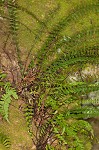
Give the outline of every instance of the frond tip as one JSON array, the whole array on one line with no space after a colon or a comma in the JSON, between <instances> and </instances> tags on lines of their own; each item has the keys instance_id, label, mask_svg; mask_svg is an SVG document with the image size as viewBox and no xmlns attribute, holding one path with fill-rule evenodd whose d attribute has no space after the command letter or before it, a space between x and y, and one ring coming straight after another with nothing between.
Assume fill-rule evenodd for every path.
<instances>
[{"instance_id":1,"label":"frond tip","mask_svg":"<svg viewBox=\"0 0 99 150\"><path fill-rule=\"evenodd\" d=\"M14 99L18 99L18 96L15 90L16 89L11 88L9 84L7 82L4 87L5 93L6 94L3 94L0 100L0 113L3 115L4 119L5 119L9 122L8 116L9 106L11 102L13 96Z\"/></svg>"},{"instance_id":2,"label":"frond tip","mask_svg":"<svg viewBox=\"0 0 99 150\"><path fill-rule=\"evenodd\" d=\"M0 132L0 145L1 143L4 147L9 148L10 148L11 142L10 144L10 139L6 136L8 135L3 134L5 133Z\"/></svg>"}]
</instances>

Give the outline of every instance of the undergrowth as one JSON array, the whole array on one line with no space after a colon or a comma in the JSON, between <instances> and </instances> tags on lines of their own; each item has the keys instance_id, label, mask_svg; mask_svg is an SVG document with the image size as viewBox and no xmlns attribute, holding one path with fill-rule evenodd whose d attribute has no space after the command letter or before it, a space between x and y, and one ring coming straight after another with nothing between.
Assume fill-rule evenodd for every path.
<instances>
[{"instance_id":1,"label":"undergrowth","mask_svg":"<svg viewBox=\"0 0 99 150\"><path fill-rule=\"evenodd\" d=\"M21 66L23 72L22 89L22 93L26 93L25 97L26 107L24 111L30 135L37 149L38 150L85 150L88 145L84 142L86 137L87 142L91 144L91 142L94 136L92 126L84 119L99 116L99 112L98 101L95 105L95 100L84 97L92 92L99 90L99 83L97 78L95 83L93 78L88 83L82 76L82 70L86 68L86 64L90 64L98 66L99 60L99 45L98 40L99 36L98 23L94 23L88 18L92 18L92 15L95 15L97 21L98 8L98 1L96 0L80 2L77 1L75 6L73 6L73 1L68 4L71 9L66 13L62 16L58 16L62 6L60 2L54 9L47 12L48 16L42 19L27 7L21 6L19 1L8 0L7 7L8 5L8 17L10 33L12 35L14 43L16 46L17 53L19 65ZM5 92L1 99L1 104L5 105L3 112L5 119L8 120L8 108L11 101L11 96L17 99L16 91L7 84L3 85ZM22 66L21 59L21 48L23 42L25 47L26 46L28 50L24 66ZM34 28L25 21L22 17L23 13L34 21ZM73 73L77 74L79 70L79 74L80 80L71 81L70 78ZM82 24L81 26L80 22L84 17L88 20ZM65 31L70 27L72 27L70 31ZM67 6L67 1L63 3ZM29 45L27 44L28 40L29 38ZM32 6L32 1L30 1L30 2ZM89 148L89 150L91 149L91 145Z\"/></svg>"},{"instance_id":2,"label":"undergrowth","mask_svg":"<svg viewBox=\"0 0 99 150\"><path fill-rule=\"evenodd\" d=\"M7 135L3 134L5 133L0 132L0 144L2 144L7 148L9 149L11 144L10 140Z\"/></svg>"},{"instance_id":3,"label":"undergrowth","mask_svg":"<svg viewBox=\"0 0 99 150\"><path fill-rule=\"evenodd\" d=\"M0 113L3 117L5 119L9 122L9 118L8 120L9 116L8 118L9 111L9 107L13 96L14 99L18 99L18 96L15 89L10 86L12 85L8 82L4 82L3 79L3 77L4 79L6 75L2 73L0 73L0 93L1 91L0 98Z\"/></svg>"},{"instance_id":4,"label":"undergrowth","mask_svg":"<svg viewBox=\"0 0 99 150\"><path fill-rule=\"evenodd\" d=\"M6 74L0 72L0 115L9 123L10 123L9 120L9 107L11 103L12 99L12 98L17 99L18 99L18 96L14 88L12 88L10 82L7 82L3 80L6 78ZM7 133L2 133L0 130L0 144L4 145L4 147L9 149L10 148L11 142L9 138L6 134Z\"/></svg>"}]
</instances>

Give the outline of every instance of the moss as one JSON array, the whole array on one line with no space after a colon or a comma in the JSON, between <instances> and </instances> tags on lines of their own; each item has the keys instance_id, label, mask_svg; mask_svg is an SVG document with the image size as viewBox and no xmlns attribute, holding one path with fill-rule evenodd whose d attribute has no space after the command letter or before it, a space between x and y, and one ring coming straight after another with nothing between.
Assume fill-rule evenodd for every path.
<instances>
[{"instance_id":1,"label":"moss","mask_svg":"<svg viewBox=\"0 0 99 150\"><path fill-rule=\"evenodd\" d=\"M31 138L28 133L28 131L25 120L23 113L19 110L18 109L18 104L15 100L14 102L11 102L13 103L11 104L15 106L10 106L9 118L10 122L11 123L9 123L4 120L1 122L0 126L0 130L3 130L1 131L7 134L10 139L11 143L11 147L10 150L21 150L21 147L27 147L25 146L32 147L32 143L33 145ZM0 145L0 150L1 150L2 147Z\"/></svg>"}]
</instances>

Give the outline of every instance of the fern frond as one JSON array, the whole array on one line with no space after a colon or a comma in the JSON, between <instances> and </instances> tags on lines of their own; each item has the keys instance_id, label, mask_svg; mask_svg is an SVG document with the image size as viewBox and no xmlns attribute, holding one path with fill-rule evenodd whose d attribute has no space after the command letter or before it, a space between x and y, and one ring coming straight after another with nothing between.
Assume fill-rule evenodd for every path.
<instances>
[{"instance_id":1,"label":"fern frond","mask_svg":"<svg viewBox=\"0 0 99 150\"><path fill-rule=\"evenodd\" d=\"M0 81L6 77L6 74L0 72Z\"/></svg>"},{"instance_id":2,"label":"fern frond","mask_svg":"<svg viewBox=\"0 0 99 150\"><path fill-rule=\"evenodd\" d=\"M16 4L15 0L14 3L12 0L8 0L8 6L9 16L10 26L10 30L13 36L13 33L16 37L17 32L16 31L18 30L17 17L17 9L16 8L11 6L11 4L16 5Z\"/></svg>"},{"instance_id":3,"label":"fern frond","mask_svg":"<svg viewBox=\"0 0 99 150\"><path fill-rule=\"evenodd\" d=\"M91 107L85 106L86 107L82 107L77 109L71 110L67 112L64 113L65 118L69 118L73 117L71 118L76 118L76 119L80 118L81 119L94 117L98 116L97 117L99 116L99 108L92 106ZM71 116L71 117L70 117L70 116Z\"/></svg>"},{"instance_id":4,"label":"fern frond","mask_svg":"<svg viewBox=\"0 0 99 150\"><path fill-rule=\"evenodd\" d=\"M25 108L24 112L25 116L28 129L28 131L31 137L32 136L33 136L32 128L32 124L33 112L33 106L29 105L28 104Z\"/></svg>"},{"instance_id":5,"label":"fern frond","mask_svg":"<svg viewBox=\"0 0 99 150\"><path fill-rule=\"evenodd\" d=\"M8 16L9 20L9 28L10 32L12 35L13 41L16 47L17 55L20 63L20 60L21 62L20 55L19 43L18 40L17 33L19 26L17 19L18 21L17 17L18 19L17 15L18 17L17 12L17 8L15 6L17 5L16 1L10 0L8 0L8 11L9 15L8 13L9 17Z\"/></svg>"},{"instance_id":6,"label":"fern frond","mask_svg":"<svg viewBox=\"0 0 99 150\"><path fill-rule=\"evenodd\" d=\"M51 47L56 43L56 41L60 39L59 37L61 36L59 35L62 30L68 26L71 22L75 20L76 22L78 19L78 17L84 17L82 16L86 14L84 13L88 13L88 11L93 11L97 12L98 10L98 5L96 1L96 4L89 3L89 4L83 6L83 5L80 7L75 8L75 10L67 16L61 19L62 20L58 22L52 30L51 32L50 30L50 34L42 47L39 53L39 54L38 58L41 59L42 62L42 57L45 56L45 55L50 48ZM74 16L78 16L77 18Z\"/></svg>"},{"instance_id":7,"label":"fern frond","mask_svg":"<svg viewBox=\"0 0 99 150\"><path fill-rule=\"evenodd\" d=\"M98 91L99 89L99 85L91 84L87 85L89 84L85 83L82 82L81 86L78 82L78 85L68 84L65 86L63 86L63 90L66 95L66 91L67 93L68 94L82 94L86 93L86 94L91 92L92 91Z\"/></svg>"},{"instance_id":8,"label":"fern frond","mask_svg":"<svg viewBox=\"0 0 99 150\"><path fill-rule=\"evenodd\" d=\"M1 132L0 133L0 144L3 144L6 148L10 148L11 144L10 139L6 136L8 135L6 135Z\"/></svg>"},{"instance_id":9,"label":"fern frond","mask_svg":"<svg viewBox=\"0 0 99 150\"><path fill-rule=\"evenodd\" d=\"M91 107L89 106L98 107L99 105L99 99L95 98L93 99L83 99L82 102L82 106L88 106Z\"/></svg>"},{"instance_id":10,"label":"fern frond","mask_svg":"<svg viewBox=\"0 0 99 150\"><path fill-rule=\"evenodd\" d=\"M70 122L70 123L66 121L66 119L61 115L63 114L58 114L57 118L54 119L58 120L55 122L57 122L57 126L54 126L54 132L57 138L61 143L62 146L64 142L64 145L67 145L68 144L71 149L80 149L84 150L85 149L84 146L84 141L80 138L81 134L82 136L85 135L86 135L88 141L88 137L90 140L93 136L93 130L91 126L88 122L81 120L77 120Z\"/></svg>"},{"instance_id":11,"label":"fern frond","mask_svg":"<svg viewBox=\"0 0 99 150\"><path fill-rule=\"evenodd\" d=\"M75 64L79 62L91 62L98 63L99 57L99 47L98 45L96 46L89 47L78 48L81 50L78 50L74 55L74 51L73 53L71 52L67 54L61 56L54 61L53 60L52 64L47 67L47 70L50 70L51 73L51 71L54 72L60 68L67 68L67 66Z\"/></svg>"},{"instance_id":12,"label":"fern frond","mask_svg":"<svg viewBox=\"0 0 99 150\"><path fill-rule=\"evenodd\" d=\"M5 94L3 94L0 100L0 113L3 115L4 119L5 119L9 122L8 116L9 112L9 106L11 102L13 96L14 99L18 99L18 96L15 90L15 89L12 88L8 85L10 84L6 84L4 88L5 90Z\"/></svg>"},{"instance_id":13,"label":"fern frond","mask_svg":"<svg viewBox=\"0 0 99 150\"><path fill-rule=\"evenodd\" d=\"M25 12L29 15L33 17L38 23L44 26L46 26L46 24L42 21L32 12L23 7L18 5L19 4L15 5L11 4L9 5L15 8Z\"/></svg>"},{"instance_id":14,"label":"fern frond","mask_svg":"<svg viewBox=\"0 0 99 150\"><path fill-rule=\"evenodd\" d=\"M55 55L55 52L57 56L58 54L58 49L62 49L61 50L59 54L60 55L62 53L71 53L69 52L73 51L71 52L75 54L76 51L84 45L84 46L88 45L88 42L89 44L91 40L91 43L94 42L96 43L94 45L98 44L98 38L99 28L97 27L90 27L92 28L88 28L83 30L78 33L75 34L71 37L65 36L64 38L63 36L56 41L54 46L51 49L49 46L49 50L46 52L45 50L44 54L45 53L43 57L43 63L45 63L45 61L49 61L48 58L53 56L53 52ZM92 37L94 36L95 38Z\"/></svg>"}]
</instances>

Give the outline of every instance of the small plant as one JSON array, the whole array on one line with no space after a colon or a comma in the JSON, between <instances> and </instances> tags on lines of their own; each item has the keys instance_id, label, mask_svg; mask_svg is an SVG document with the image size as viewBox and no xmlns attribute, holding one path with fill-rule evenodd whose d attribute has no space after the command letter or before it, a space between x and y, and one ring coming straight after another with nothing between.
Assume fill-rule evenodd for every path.
<instances>
[{"instance_id":1,"label":"small plant","mask_svg":"<svg viewBox=\"0 0 99 150\"><path fill-rule=\"evenodd\" d=\"M4 147L9 149L11 144L10 141L10 140L7 135L3 134L5 133L0 132L0 144L4 145Z\"/></svg>"},{"instance_id":2,"label":"small plant","mask_svg":"<svg viewBox=\"0 0 99 150\"><path fill-rule=\"evenodd\" d=\"M12 85L8 82L5 82L1 79L3 79L7 76L5 74L1 73L0 74L0 89L2 94L0 96L1 96L0 99L0 113L3 117L5 119L9 122L8 116L9 114L9 107L13 96L14 99L18 99L18 96L15 89L10 86Z\"/></svg>"}]
</instances>

